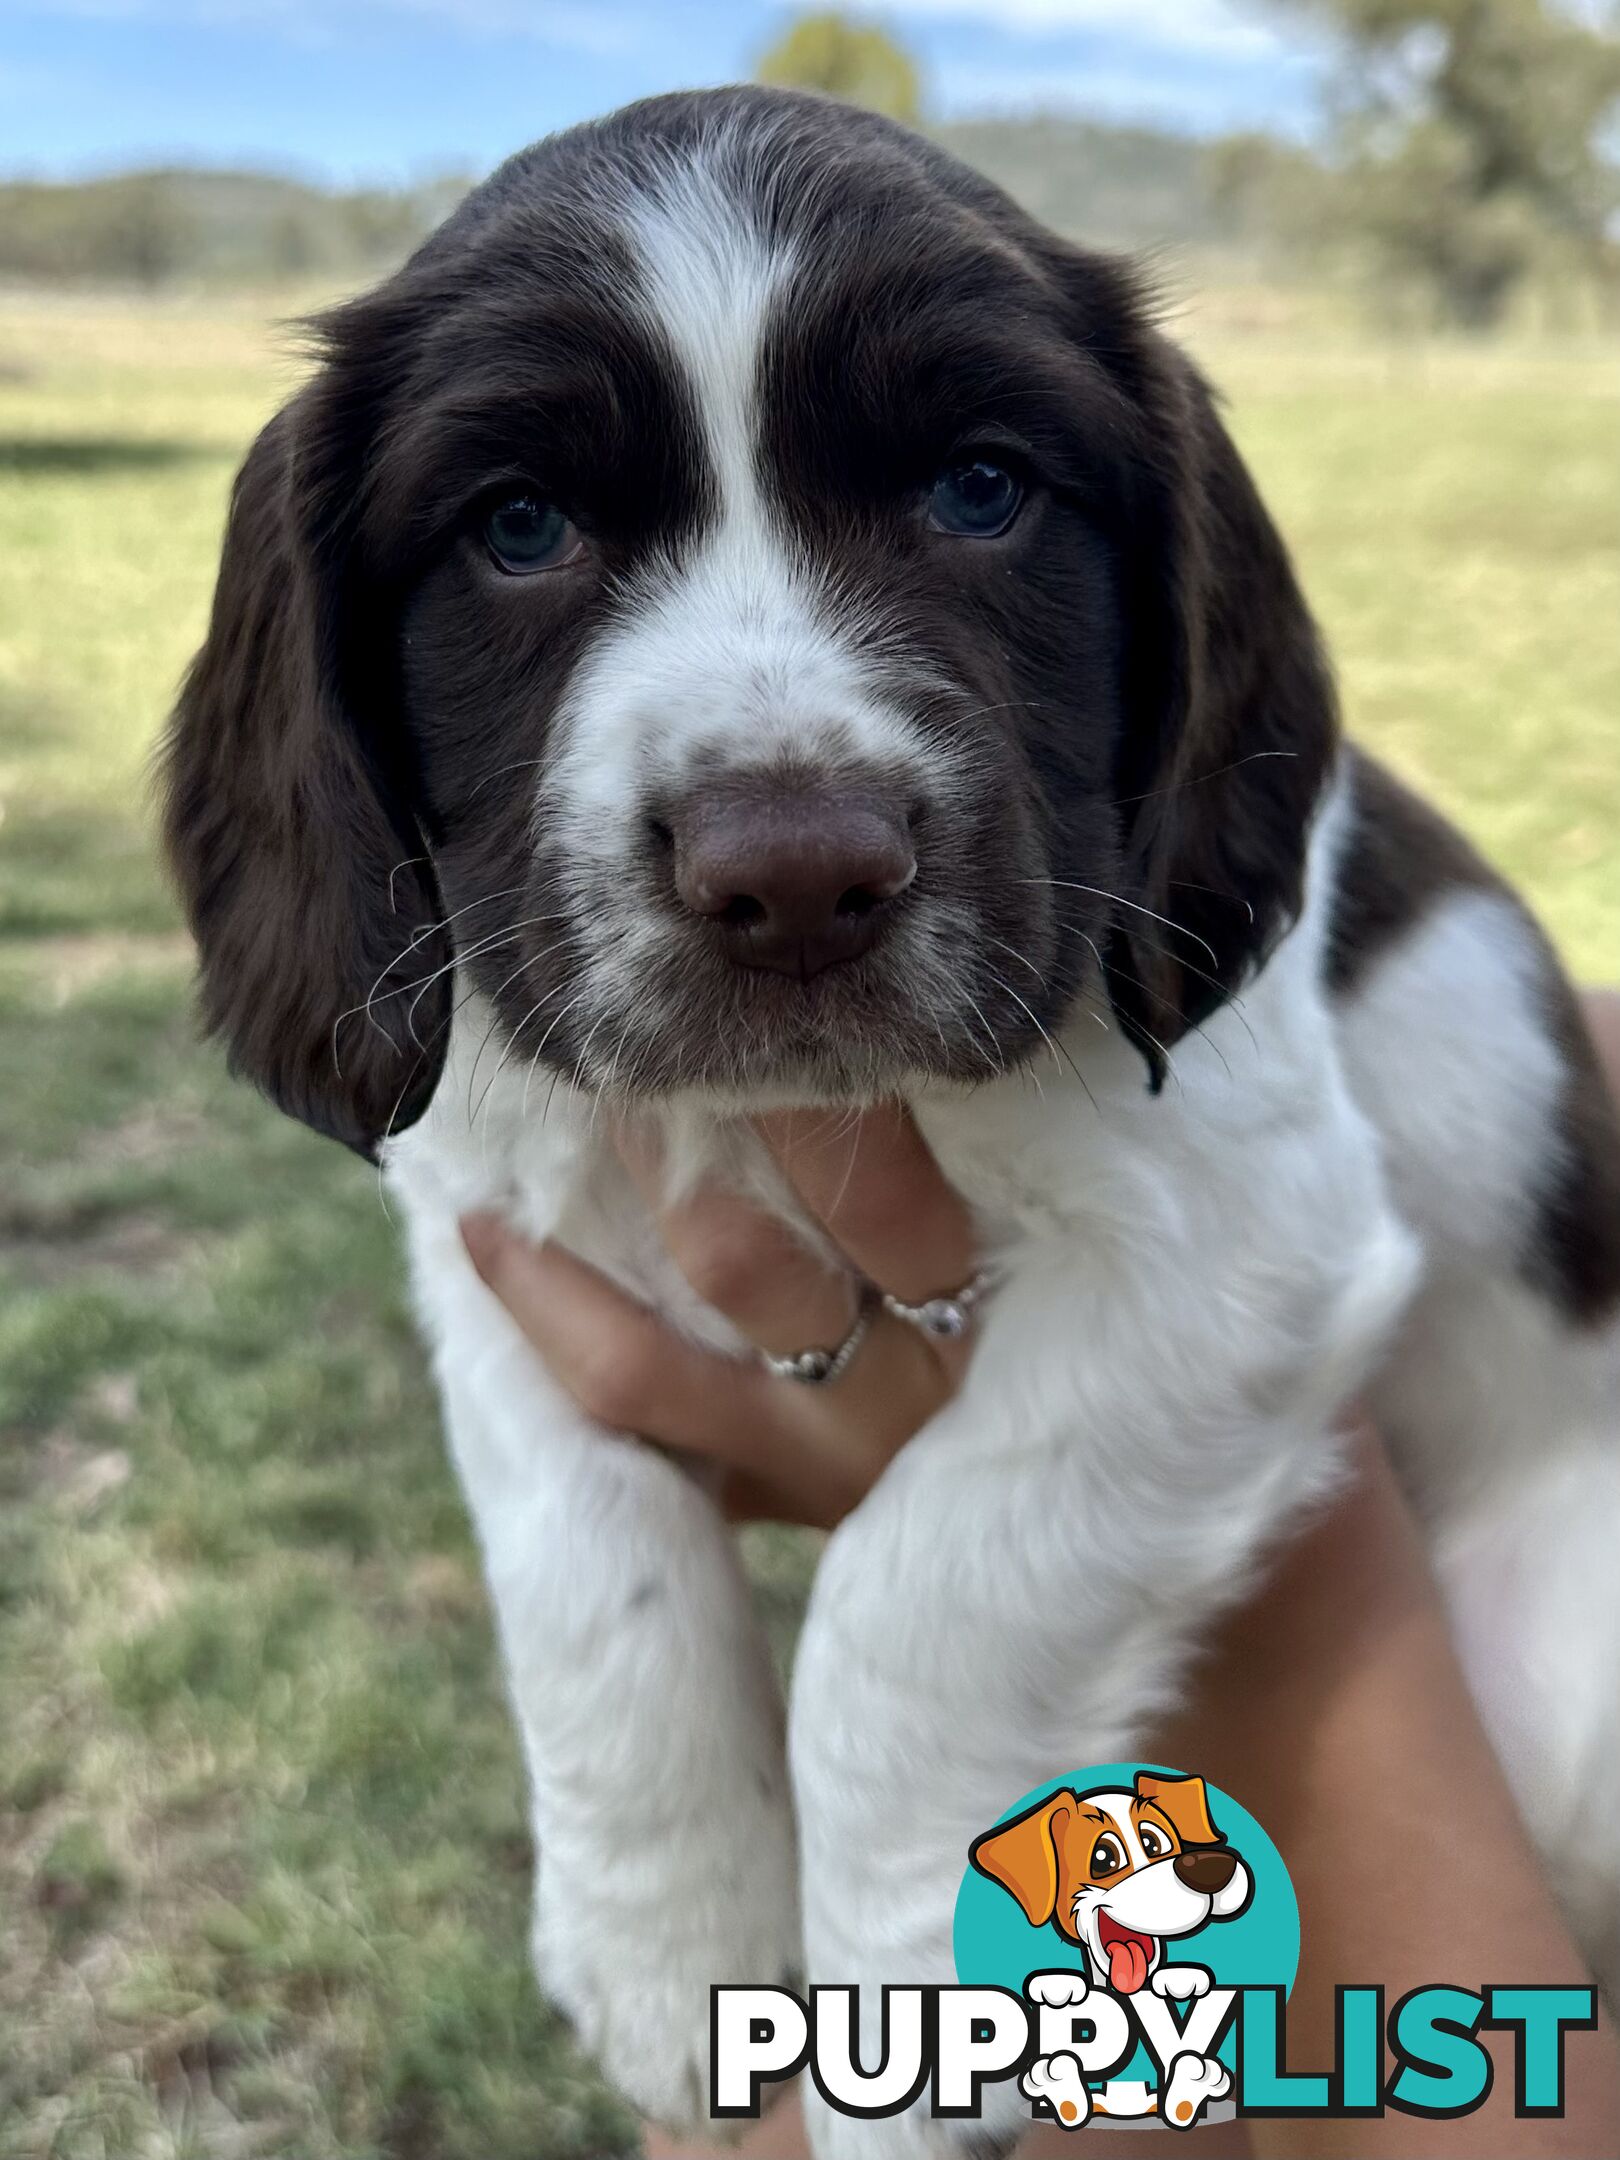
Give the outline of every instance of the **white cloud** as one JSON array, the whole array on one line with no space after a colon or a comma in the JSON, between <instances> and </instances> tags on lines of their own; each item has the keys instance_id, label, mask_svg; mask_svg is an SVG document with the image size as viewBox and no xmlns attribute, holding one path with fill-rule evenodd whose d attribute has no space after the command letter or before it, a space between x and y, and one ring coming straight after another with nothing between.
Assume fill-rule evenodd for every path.
<instances>
[{"instance_id":1,"label":"white cloud","mask_svg":"<svg viewBox=\"0 0 1620 2160\"><path fill-rule=\"evenodd\" d=\"M992 29L1036 37L1088 31L1124 33L1170 50L1250 57L1273 54L1284 48L1282 39L1242 0L887 0L886 12L901 17L970 20Z\"/></svg>"}]
</instances>

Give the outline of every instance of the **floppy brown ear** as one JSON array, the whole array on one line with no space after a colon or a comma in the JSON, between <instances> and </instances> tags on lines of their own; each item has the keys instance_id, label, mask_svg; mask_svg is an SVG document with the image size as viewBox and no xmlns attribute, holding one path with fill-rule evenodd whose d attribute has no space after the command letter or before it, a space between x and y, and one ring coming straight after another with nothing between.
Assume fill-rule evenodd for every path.
<instances>
[{"instance_id":1,"label":"floppy brown ear","mask_svg":"<svg viewBox=\"0 0 1620 2160\"><path fill-rule=\"evenodd\" d=\"M1009 1892L1018 1902L1031 1925L1043 1926L1055 1917L1063 1887L1061 1844L1066 1827L1076 1814L1074 1794L1062 1790L1027 1811L977 1838L969 1849L970 1864Z\"/></svg>"},{"instance_id":2,"label":"floppy brown ear","mask_svg":"<svg viewBox=\"0 0 1620 2160\"><path fill-rule=\"evenodd\" d=\"M1334 757L1338 723L1330 673L1286 550L1197 370L1156 333L1142 350L1133 391L1150 427L1154 454L1133 523L1127 602L1131 617L1127 723L1115 772L1129 874L1126 896L1151 914L1123 910L1107 956L1111 997L1161 1083L1164 1049L1215 1009L1258 968L1301 910L1308 826Z\"/></svg>"},{"instance_id":3,"label":"floppy brown ear","mask_svg":"<svg viewBox=\"0 0 1620 2160\"><path fill-rule=\"evenodd\" d=\"M233 493L209 632L185 683L165 749L162 773L166 849L199 947L202 1012L209 1030L225 1040L232 1069L253 1079L284 1111L369 1156L385 1133L407 1127L425 1108L441 1067L450 1006L449 956L437 888L411 807L405 760L365 730L344 695L341 611L345 523L353 503L353 483L336 469L341 433L309 390L267 426L250 452Z\"/></svg>"},{"instance_id":4,"label":"floppy brown ear","mask_svg":"<svg viewBox=\"0 0 1620 2160\"><path fill-rule=\"evenodd\" d=\"M1133 1783L1138 1800L1151 1802L1167 1817L1184 1845L1207 1845L1225 1842L1210 1815L1205 1781L1199 1776L1167 1777L1139 1771Z\"/></svg>"}]
</instances>

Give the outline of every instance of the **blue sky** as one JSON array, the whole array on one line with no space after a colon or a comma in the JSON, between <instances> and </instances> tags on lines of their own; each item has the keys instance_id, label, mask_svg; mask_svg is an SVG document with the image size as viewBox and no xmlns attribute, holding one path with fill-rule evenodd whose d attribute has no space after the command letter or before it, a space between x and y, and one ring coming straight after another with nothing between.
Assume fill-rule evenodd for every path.
<instances>
[{"instance_id":1,"label":"blue sky","mask_svg":"<svg viewBox=\"0 0 1620 2160\"><path fill-rule=\"evenodd\" d=\"M324 0L0 0L0 170L56 176L169 159L267 166L334 180L396 181L451 168L485 169L510 150L556 127L658 89L736 79L793 10L744 0ZM1267 0L890 0L877 13L922 60L934 109L952 114L1043 105L1170 123L1199 133L1260 123L1302 133L1312 120L1315 61L1309 44Z\"/></svg>"}]
</instances>

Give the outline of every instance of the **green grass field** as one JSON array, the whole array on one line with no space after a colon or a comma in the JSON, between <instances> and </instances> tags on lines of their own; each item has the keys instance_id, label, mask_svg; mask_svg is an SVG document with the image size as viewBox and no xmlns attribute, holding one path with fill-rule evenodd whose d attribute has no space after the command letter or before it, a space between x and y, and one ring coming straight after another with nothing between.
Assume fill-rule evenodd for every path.
<instances>
[{"instance_id":1,"label":"green grass field","mask_svg":"<svg viewBox=\"0 0 1620 2160\"><path fill-rule=\"evenodd\" d=\"M294 347L246 300L237 306L9 303L0 319L0 1898L0 2157L148 2160L148 2156L544 2160L633 2150L633 2132L536 2001L522 1958L528 1860L519 1786L478 1578L372 1178L229 1083L190 1031L186 948L151 854L145 770L179 671L201 630L227 485L246 438L296 374ZM1383 348L1289 325L1285 311L1205 307L1189 319L1333 639L1352 725L1440 798L1535 899L1581 972L1620 975L1620 372L1612 348ZM752 1557L785 1626L807 1556L791 1539L760 1537Z\"/></svg>"}]
</instances>

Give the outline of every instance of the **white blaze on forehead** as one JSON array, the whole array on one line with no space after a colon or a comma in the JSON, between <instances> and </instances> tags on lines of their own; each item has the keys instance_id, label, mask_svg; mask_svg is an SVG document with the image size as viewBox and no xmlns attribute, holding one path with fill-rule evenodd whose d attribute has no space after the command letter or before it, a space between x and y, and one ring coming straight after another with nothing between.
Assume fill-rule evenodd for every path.
<instances>
[{"instance_id":1,"label":"white blaze on forehead","mask_svg":"<svg viewBox=\"0 0 1620 2160\"><path fill-rule=\"evenodd\" d=\"M722 529L765 525L758 470L758 382L761 352L772 309L794 269L793 249L781 239L769 240L742 197L742 175L723 141L687 162L671 166L654 192L638 195L628 209L628 223L638 259L639 282L649 310L673 348L687 376L722 500Z\"/></svg>"},{"instance_id":2,"label":"white blaze on forehead","mask_svg":"<svg viewBox=\"0 0 1620 2160\"><path fill-rule=\"evenodd\" d=\"M582 661L558 714L558 758L549 791L579 857L601 863L620 853L635 805L649 793L679 792L697 768L765 765L783 756L831 771L856 759L929 766L915 730L884 690L885 663L853 627L765 489L760 397L761 355L796 268L792 244L766 230L760 207L770 189L762 151L724 135L665 169L619 208L635 261L635 298L679 368L714 498L698 534L643 572L614 621Z\"/></svg>"}]
</instances>

